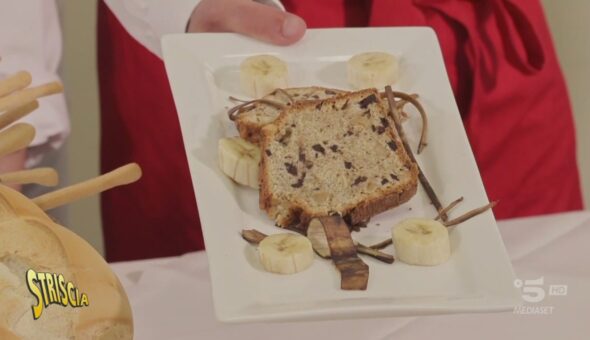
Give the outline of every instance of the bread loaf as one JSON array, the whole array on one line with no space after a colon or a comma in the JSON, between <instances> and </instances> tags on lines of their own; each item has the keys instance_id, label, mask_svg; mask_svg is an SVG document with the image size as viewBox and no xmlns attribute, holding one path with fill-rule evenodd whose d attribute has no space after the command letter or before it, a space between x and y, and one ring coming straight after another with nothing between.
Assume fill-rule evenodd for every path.
<instances>
[{"instance_id":1,"label":"bread loaf","mask_svg":"<svg viewBox=\"0 0 590 340\"><path fill-rule=\"evenodd\" d=\"M28 199L17 192L0 185L0 307L0 339L133 339L133 329L131 309L126 295L117 278L103 259L89 244L69 230L55 223L41 210ZM51 273L63 276L64 280L73 284L80 294L86 294L89 306L73 307L69 303L65 306L57 304L50 304L43 309L39 318L35 320L32 313L32 306L37 305L38 299L29 289L27 276L29 268L38 273Z\"/></svg>"},{"instance_id":2,"label":"bread loaf","mask_svg":"<svg viewBox=\"0 0 590 340\"><path fill-rule=\"evenodd\" d=\"M344 215L350 223L355 224L366 221L372 216L408 201L416 193L418 168L408 157L396 132L387 110L376 89L369 89L319 101L298 103L283 111L275 121L262 129L262 158L260 168L261 185L260 192L260 206L281 227L305 226L311 218L336 213Z\"/></svg>"},{"instance_id":3,"label":"bread loaf","mask_svg":"<svg viewBox=\"0 0 590 340\"><path fill-rule=\"evenodd\" d=\"M275 106L262 102L258 102L240 112L235 122L241 137L257 145L260 137L260 131L263 126L272 122L277 118L281 110ZM282 90L276 90L262 98L287 106L289 106L297 102L321 100L343 93L345 91L313 86L312 87L290 88Z\"/></svg>"}]
</instances>

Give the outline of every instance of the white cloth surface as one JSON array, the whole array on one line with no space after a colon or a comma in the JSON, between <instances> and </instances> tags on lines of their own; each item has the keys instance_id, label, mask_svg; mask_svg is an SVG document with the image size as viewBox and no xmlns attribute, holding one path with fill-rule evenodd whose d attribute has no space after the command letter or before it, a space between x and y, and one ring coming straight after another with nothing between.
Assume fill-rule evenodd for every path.
<instances>
[{"instance_id":1,"label":"white cloth surface","mask_svg":"<svg viewBox=\"0 0 590 340\"><path fill-rule=\"evenodd\" d=\"M0 6L0 80L20 70L28 70L33 77L32 86L60 80L57 74L61 58L62 40L58 14L55 1L51 0L2 0ZM69 121L64 94L58 94L39 99L39 108L22 120L33 125L36 129L36 134L28 153L27 167L38 164L43 154L62 145L69 132Z\"/></svg>"},{"instance_id":2,"label":"white cloth surface","mask_svg":"<svg viewBox=\"0 0 590 340\"><path fill-rule=\"evenodd\" d=\"M207 260L205 252L190 253L179 257L115 263L111 266L119 276L128 294L133 309L136 339L279 339L283 340L318 339L394 339L398 340L411 339L588 339L590 335L590 246L590 212L586 211L503 221L498 224L518 278L524 280L544 279L544 288L548 291L549 285L567 285L567 296L548 296L539 303L524 303L524 307L547 306L553 307L551 315L503 313L475 314L305 322L226 324L217 321L214 314Z\"/></svg>"},{"instance_id":3,"label":"white cloth surface","mask_svg":"<svg viewBox=\"0 0 590 340\"><path fill-rule=\"evenodd\" d=\"M194 9L201 0L175 0L171 1L155 0L104 0L106 4L130 35L151 52L162 59L161 43L161 39L165 34L184 33L190 17ZM276 6L284 10L284 8L279 0L258 0L257 2Z\"/></svg>"}]
</instances>

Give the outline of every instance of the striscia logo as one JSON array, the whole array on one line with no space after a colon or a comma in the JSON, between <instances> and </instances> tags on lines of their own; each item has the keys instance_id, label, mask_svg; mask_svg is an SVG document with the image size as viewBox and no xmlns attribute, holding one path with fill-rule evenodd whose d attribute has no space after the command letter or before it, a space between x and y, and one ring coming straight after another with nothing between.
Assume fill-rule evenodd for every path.
<instances>
[{"instance_id":1,"label":"striscia logo","mask_svg":"<svg viewBox=\"0 0 590 340\"><path fill-rule=\"evenodd\" d=\"M41 317L43 310L51 304L56 304L65 307L69 306L74 307L87 307L89 303L87 295L79 291L72 282L67 282L62 274L48 273L39 273L29 268L26 274L27 280L27 286L29 290L37 299L37 304L32 306L33 317L35 321Z\"/></svg>"}]
</instances>

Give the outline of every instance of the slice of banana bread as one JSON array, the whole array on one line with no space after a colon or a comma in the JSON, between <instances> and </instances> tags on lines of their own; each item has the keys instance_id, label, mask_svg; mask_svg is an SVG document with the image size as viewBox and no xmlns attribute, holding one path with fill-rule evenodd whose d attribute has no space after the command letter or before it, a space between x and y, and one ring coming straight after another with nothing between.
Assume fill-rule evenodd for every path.
<instances>
[{"instance_id":1,"label":"slice of banana bread","mask_svg":"<svg viewBox=\"0 0 590 340\"><path fill-rule=\"evenodd\" d=\"M241 137L255 144L259 144L260 131L263 126L272 122L279 116L281 109L266 103L258 102L239 112L235 122ZM282 90L276 90L269 94L262 98L285 105L287 107L295 103L303 101L313 101L325 99L345 92L341 90L311 86L313 87L290 88Z\"/></svg>"},{"instance_id":2,"label":"slice of banana bread","mask_svg":"<svg viewBox=\"0 0 590 340\"><path fill-rule=\"evenodd\" d=\"M410 160L396 132L387 110L376 89L368 89L310 103L298 103L283 111L277 120L263 128L261 141L262 157L260 168L260 206L280 227L305 227L311 218L340 212L352 225L367 221L370 217L408 201L416 193L418 170L417 165Z\"/></svg>"}]
</instances>

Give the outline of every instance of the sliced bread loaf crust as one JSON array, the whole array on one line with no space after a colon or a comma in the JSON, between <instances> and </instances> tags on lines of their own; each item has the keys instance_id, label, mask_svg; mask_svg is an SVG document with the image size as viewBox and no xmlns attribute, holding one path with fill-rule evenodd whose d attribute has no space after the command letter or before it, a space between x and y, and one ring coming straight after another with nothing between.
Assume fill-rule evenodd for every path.
<instances>
[{"instance_id":1,"label":"sliced bread loaf crust","mask_svg":"<svg viewBox=\"0 0 590 340\"><path fill-rule=\"evenodd\" d=\"M298 103L283 111L277 120L263 127L261 145L263 152L260 168L261 187L260 192L260 206L280 227L304 227L311 218L336 213L342 214L352 225L367 221L370 217L406 202L416 193L418 168L407 155L390 119L388 112L375 89L369 89L311 103Z\"/></svg>"},{"instance_id":2,"label":"sliced bread loaf crust","mask_svg":"<svg viewBox=\"0 0 590 340\"><path fill-rule=\"evenodd\" d=\"M273 122L279 115L282 110L272 105L261 102L258 102L240 112L235 121L238 130L241 137L254 144L258 144L260 140L260 131L262 127ZM321 100L345 93L345 91L321 87L313 86L312 87L290 88L282 90L276 90L269 94L263 97L263 99L270 100L286 106L290 106L297 102Z\"/></svg>"}]
</instances>

